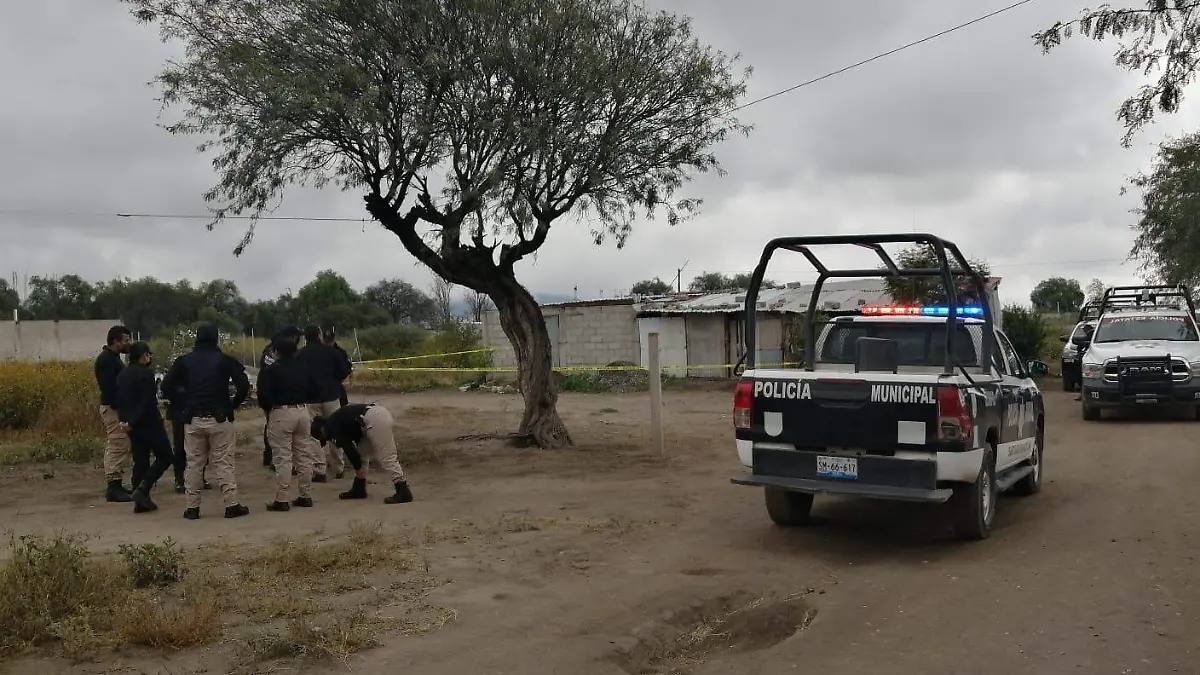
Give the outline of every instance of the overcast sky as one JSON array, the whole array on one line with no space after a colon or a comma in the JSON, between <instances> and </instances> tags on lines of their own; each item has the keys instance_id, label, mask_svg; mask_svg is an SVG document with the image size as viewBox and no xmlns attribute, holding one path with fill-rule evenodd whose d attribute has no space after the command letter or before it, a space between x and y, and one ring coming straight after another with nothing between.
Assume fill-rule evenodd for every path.
<instances>
[{"instance_id":1,"label":"overcast sky","mask_svg":"<svg viewBox=\"0 0 1200 675\"><path fill-rule=\"evenodd\" d=\"M703 271L742 272L754 266L764 241L782 235L924 230L948 237L1003 278L1002 299L1026 303L1032 286L1049 275L1130 283L1136 279L1136 265L1123 262L1131 241L1133 196L1118 196L1127 177L1147 166L1162 135L1197 128L1200 117L1194 104L1137 137L1133 149L1121 149L1116 107L1139 81L1111 64L1115 44L1076 40L1043 57L1028 36L1057 19L1075 17L1083 0L1038 0L1004 15L742 111L742 119L757 126L750 138L734 138L716 150L729 174L696 181L689 192L706 200L702 215L673 229L662 220L641 224L623 251L591 245L586 225L565 221L554 229L539 255L519 269L519 276L533 291L590 297L613 295L645 277L671 279L686 260L683 281ZM360 288L382 277L399 277L424 287L432 278L391 235L372 223L263 223L248 251L238 259L230 253L242 235L242 223L231 220L209 233L201 220L117 219L111 213L204 214L202 194L215 180L206 157L194 153L197 138L173 138L157 126L156 91L145 84L173 51L159 43L154 29L136 25L117 0L41 0L0 6L0 174L0 272L19 276L76 273L92 280L150 275L166 280L230 278L250 297L269 297L305 284L319 270L332 267ZM851 3L784 2L780 0L656 0L655 5L692 14L699 37L727 52L739 52L755 70L748 98L756 98L997 9L1005 0L868 0ZM276 215L363 217L360 196L332 191L290 193ZM781 281L812 279L799 256L774 263L771 276ZM835 251L831 260L847 264L857 259Z\"/></svg>"}]
</instances>

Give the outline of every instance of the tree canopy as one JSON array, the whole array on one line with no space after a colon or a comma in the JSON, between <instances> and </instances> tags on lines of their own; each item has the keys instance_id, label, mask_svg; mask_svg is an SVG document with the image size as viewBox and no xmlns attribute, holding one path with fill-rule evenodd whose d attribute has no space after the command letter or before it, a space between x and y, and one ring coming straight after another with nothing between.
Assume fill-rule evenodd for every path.
<instances>
[{"instance_id":1,"label":"tree canopy","mask_svg":"<svg viewBox=\"0 0 1200 675\"><path fill-rule=\"evenodd\" d=\"M167 64L158 80L165 104L183 107L182 119L167 128L174 133L206 135L219 179L205 197L216 205L214 222L234 213L261 214L292 185L334 186L363 192L367 212L397 237L405 249L446 281L487 294L497 306L501 325L514 348L526 407L518 433L545 448L571 443L558 414L551 378L550 341L536 300L516 279L515 266L541 249L553 224L566 214L586 215L594 241L625 244L637 219L663 214L672 225L695 211L700 201L678 193L695 173L720 169L712 148L731 134L750 130L729 113L745 90L745 73L734 68L736 60L696 40L688 19L650 10L632 0L126 0L137 19L158 24L164 40L183 42L186 55ZM252 224L238 251L251 241Z\"/></svg>"},{"instance_id":2,"label":"tree canopy","mask_svg":"<svg viewBox=\"0 0 1200 675\"><path fill-rule=\"evenodd\" d=\"M1077 34L1096 40L1116 39L1119 45L1114 57L1117 67L1148 76L1156 73L1156 79L1140 87L1120 105L1117 115L1126 129L1121 143L1128 148L1135 134L1153 120L1157 112L1173 113L1179 109L1185 88L1193 81L1200 53L1200 3L1195 0L1147 0L1140 6L1113 7L1107 4L1095 9L1085 9L1075 20L1061 21L1031 36L1045 53Z\"/></svg>"},{"instance_id":3,"label":"tree canopy","mask_svg":"<svg viewBox=\"0 0 1200 675\"><path fill-rule=\"evenodd\" d=\"M670 293L674 290L673 286L660 278L656 277L654 279L644 280L638 282L633 285L630 291L631 295L664 295Z\"/></svg>"},{"instance_id":4,"label":"tree canopy","mask_svg":"<svg viewBox=\"0 0 1200 675\"><path fill-rule=\"evenodd\" d=\"M1161 143L1151 170L1131 178L1132 185L1140 191L1140 205L1134 212L1139 216L1134 228L1136 233L1132 253L1149 275L1165 283L1180 283L1193 287L1200 285L1200 132Z\"/></svg>"},{"instance_id":5,"label":"tree canopy","mask_svg":"<svg viewBox=\"0 0 1200 675\"><path fill-rule=\"evenodd\" d=\"M901 277L889 276L884 278L885 287L892 300L898 303L915 303L944 304L949 300L943 281L930 277ZM926 245L918 244L901 250L893 259L898 267L912 269L928 268L935 269L939 267L934 249ZM963 270L951 261L951 269L955 276L958 299L977 299L974 283L965 275ZM976 272L986 280L990 274L990 267L984 262L968 259L967 261Z\"/></svg>"},{"instance_id":6,"label":"tree canopy","mask_svg":"<svg viewBox=\"0 0 1200 675\"><path fill-rule=\"evenodd\" d=\"M1086 296L1078 280L1059 277L1053 277L1042 281L1031 292L1030 299L1033 306L1036 310L1046 312L1075 312L1083 303Z\"/></svg>"},{"instance_id":7,"label":"tree canopy","mask_svg":"<svg viewBox=\"0 0 1200 675\"><path fill-rule=\"evenodd\" d=\"M689 292L716 293L728 291L743 291L749 288L752 277L752 273L741 273L730 276L717 272L703 272L693 278L689 285ZM780 284L769 279L764 279L760 288L779 288Z\"/></svg>"}]
</instances>

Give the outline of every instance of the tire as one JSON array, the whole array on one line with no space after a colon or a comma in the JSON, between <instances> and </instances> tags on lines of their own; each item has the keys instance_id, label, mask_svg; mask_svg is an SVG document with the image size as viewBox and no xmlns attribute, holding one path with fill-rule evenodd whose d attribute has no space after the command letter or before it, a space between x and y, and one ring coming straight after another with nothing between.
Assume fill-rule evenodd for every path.
<instances>
[{"instance_id":1,"label":"tire","mask_svg":"<svg viewBox=\"0 0 1200 675\"><path fill-rule=\"evenodd\" d=\"M995 476L995 449L989 445L985 449L979 472L975 483L957 485L949 501L956 535L961 538L971 540L983 540L990 536L996 508L997 495Z\"/></svg>"},{"instance_id":2,"label":"tire","mask_svg":"<svg viewBox=\"0 0 1200 675\"><path fill-rule=\"evenodd\" d=\"M1081 405L1082 417L1084 421L1097 421L1101 419L1101 410L1100 408L1084 404Z\"/></svg>"},{"instance_id":3,"label":"tire","mask_svg":"<svg viewBox=\"0 0 1200 675\"><path fill-rule=\"evenodd\" d=\"M1034 467L1034 472L1017 481L1012 487L1012 492L1019 496L1030 496L1039 493L1042 487L1044 434L1044 419L1039 419L1034 454L1029 463Z\"/></svg>"},{"instance_id":4,"label":"tire","mask_svg":"<svg viewBox=\"0 0 1200 675\"><path fill-rule=\"evenodd\" d=\"M782 489L767 487L764 491L767 512L772 521L777 525L783 527L803 526L810 523L810 514L814 498L812 494L787 491Z\"/></svg>"},{"instance_id":5,"label":"tire","mask_svg":"<svg viewBox=\"0 0 1200 675\"><path fill-rule=\"evenodd\" d=\"M1200 406L1197 406L1194 410L1193 420L1200 420Z\"/></svg>"}]
</instances>

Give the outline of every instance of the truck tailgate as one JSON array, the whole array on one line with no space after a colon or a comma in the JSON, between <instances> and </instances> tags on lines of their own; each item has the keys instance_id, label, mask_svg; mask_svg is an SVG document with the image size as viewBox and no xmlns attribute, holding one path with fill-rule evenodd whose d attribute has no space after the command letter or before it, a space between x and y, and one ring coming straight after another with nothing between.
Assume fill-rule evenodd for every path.
<instances>
[{"instance_id":1,"label":"truck tailgate","mask_svg":"<svg viewBox=\"0 0 1200 675\"><path fill-rule=\"evenodd\" d=\"M937 377L926 375L890 375L881 378L873 372L869 380L850 374L791 373L791 378L763 372L753 375L752 426L741 438L754 441L789 444L801 448L830 447L874 451L891 451L930 445L935 441L938 422Z\"/></svg>"}]
</instances>

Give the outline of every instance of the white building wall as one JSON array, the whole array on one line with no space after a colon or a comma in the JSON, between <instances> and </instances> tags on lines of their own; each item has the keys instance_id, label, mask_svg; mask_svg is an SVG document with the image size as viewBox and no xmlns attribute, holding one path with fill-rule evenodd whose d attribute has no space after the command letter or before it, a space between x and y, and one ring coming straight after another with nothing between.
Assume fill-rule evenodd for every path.
<instances>
[{"instance_id":1,"label":"white building wall","mask_svg":"<svg viewBox=\"0 0 1200 675\"><path fill-rule=\"evenodd\" d=\"M686 366L688 362L686 324L684 317L645 317L637 320L641 344L641 354L638 363L643 366L649 366L648 349L648 334L656 331L659 335L659 361L666 375L673 377L687 377Z\"/></svg>"},{"instance_id":2,"label":"white building wall","mask_svg":"<svg viewBox=\"0 0 1200 675\"><path fill-rule=\"evenodd\" d=\"M93 359L105 344L107 333L110 327L120 324L119 319L107 320L21 321L0 323L0 360L32 362L41 361L73 361Z\"/></svg>"}]
</instances>

